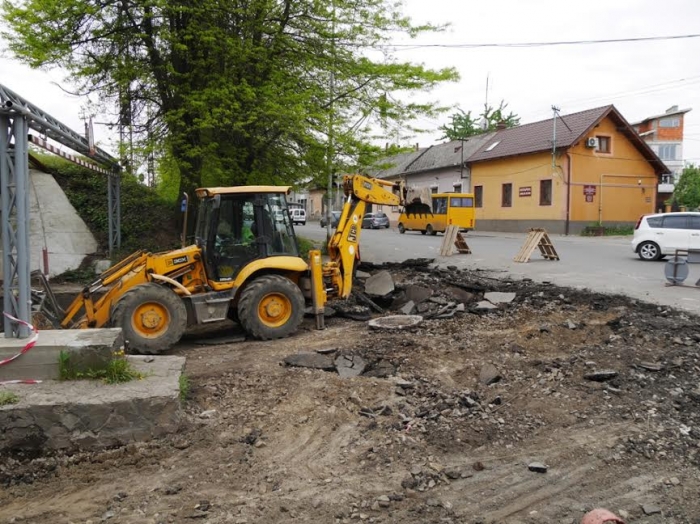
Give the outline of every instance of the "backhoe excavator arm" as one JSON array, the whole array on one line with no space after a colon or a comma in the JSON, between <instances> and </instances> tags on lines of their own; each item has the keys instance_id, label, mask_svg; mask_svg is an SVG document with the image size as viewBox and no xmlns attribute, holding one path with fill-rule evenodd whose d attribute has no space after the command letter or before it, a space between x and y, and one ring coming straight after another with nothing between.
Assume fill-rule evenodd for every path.
<instances>
[{"instance_id":1,"label":"backhoe excavator arm","mask_svg":"<svg viewBox=\"0 0 700 524\"><path fill-rule=\"evenodd\" d=\"M125 293L136 286L150 282L166 283L177 294L181 296L188 295L202 288L206 280L199 248L193 245L185 248L169 252L152 254L145 251L137 251L102 273L96 281L84 288L68 308L60 322L62 328L76 328L103 327L109 325L113 308Z\"/></svg>"},{"instance_id":2,"label":"backhoe excavator arm","mask_svg":"<svg viewBox=\"0 0 700 524\"><path fill-rule=\"evenodd\" d=\"M317 317L317 325L319 325L321 311L328 298L346 298L351 294L354 269L359 253L359 244L363 218L367 204L395 206L403 205L405 196L403 183L390 182L357 174L344 176L343 185L346 198L337 227L328 244L329 261L323 264L320 263L320 253L312 251L310 263L312 277L313 301Z\"/></svg>"}]
</instances>

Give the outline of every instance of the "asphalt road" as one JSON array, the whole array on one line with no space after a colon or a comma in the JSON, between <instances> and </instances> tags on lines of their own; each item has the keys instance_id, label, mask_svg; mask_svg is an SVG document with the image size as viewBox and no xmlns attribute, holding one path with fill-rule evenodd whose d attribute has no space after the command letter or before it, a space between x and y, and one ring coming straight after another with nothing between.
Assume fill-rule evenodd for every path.
<instances>
[{"instance_id":1,"label":"asphalt road","mask_svg":"<svg viewBox=\"0 0 700 524\"><path fill-rule=\"evenodd\" d=\"M512 262L525 241L526 234L508 233L470 232L465 238L473 254L467 255L457 254L440 258L439 253L443 235L426 236L411 231L401 236L395 228L379 230L362 230L360 245L362 259L371 262L396 262L411 258L435 258L438 264L490 271L496 274L507 274L515 278L525 277L571 287L586 288L600 292L621 293L638 299L681 308L700 314L700 287L666 286L664 275L665 261L643 263L631 249L631 237L586 237L549 235L561 259L557 261L545 261L536 249L528 263ZM313 240L326 239L326 231L316 222L308 222L305 226L295 226L296 235ZM686 284L692 286L700 277L700 265L691 265Z\"/></svg>"}]
</instances>

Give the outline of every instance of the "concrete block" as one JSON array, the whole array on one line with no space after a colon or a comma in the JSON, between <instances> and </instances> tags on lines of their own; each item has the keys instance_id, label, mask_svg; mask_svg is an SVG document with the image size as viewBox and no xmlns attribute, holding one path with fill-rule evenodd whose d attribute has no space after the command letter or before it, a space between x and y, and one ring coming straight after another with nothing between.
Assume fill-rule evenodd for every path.
<instances>
[{"instance_id":1,"label":"concrete block","mask_svg":"<svg viewBox=\"0 0 700 524\"><path fill-rule=\"evenodd\" d=\"M101 381L49 381L34 385L16 385L4 386L18 395L19 403L0 407L0 451L97 450L160 437L177 431L182 421L182 411L179 396L179 381L186 359L178 356L128 356L132 365L144 375L143 379L109 386Z\"/></svg>"},{"instance_id":2,"label":"concrete block","mask_svg":"<svg viewBox=\"0 0 700 524\"><path fill-rule=\"evenodd\" d=\"M392 275L388 271L384 270L376 273L367 279L365 283L365 293L371 296L380 297L386 296L394 291L395 287Z\"/></svg>"},{"instance_id":3,"label":"concrete block","mask_svg":"<svg viewBox=\"0 0 700 524\"><path fill-rule=\"evenodd\" d=\"M112 357L113 352L119 350L123 343L121 328L104 328L100 329L68 330L40 330L38 341L34 347L14 361L0 368L0 381L21 379L56 380L60 379L59 368L59 356L62 350L68 353L71 366L79 372L87 369L104 367ZM28 339L0 338L0 360L15 355L26 345Z\"/></svg>"}]
</instances>

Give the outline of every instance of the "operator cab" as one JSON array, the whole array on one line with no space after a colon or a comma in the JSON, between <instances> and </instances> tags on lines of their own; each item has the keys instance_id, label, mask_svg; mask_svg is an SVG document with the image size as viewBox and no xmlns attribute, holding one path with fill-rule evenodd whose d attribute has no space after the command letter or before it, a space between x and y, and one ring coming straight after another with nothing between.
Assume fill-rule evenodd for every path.
<instances>
[{"instance_id":1,"label":"operator cab","mask_svg":"<svg viewBox=\"0 0 700 524\"><path fill-rule=\"evenodd\" d=\"M198 189L197 194L201 201L195 235L197 245L202 249L209 278L221 282L233 281L241 269L254 260L275 256L299 256L297 243L287 206L286 197L290 187L284 186L243 186L239 187Z\"/></svg>"}]
</instances>

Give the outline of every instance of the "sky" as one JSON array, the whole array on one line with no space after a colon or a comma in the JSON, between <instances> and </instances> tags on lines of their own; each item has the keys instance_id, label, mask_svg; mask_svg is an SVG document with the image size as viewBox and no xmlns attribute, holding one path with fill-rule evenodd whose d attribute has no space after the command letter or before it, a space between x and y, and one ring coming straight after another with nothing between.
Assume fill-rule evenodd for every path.
<instances>
[{"instance_id":1,"label":"sky","mask_svg":"<svg viewBox=\"0 0 700 524\"><path fill-rule=\"evenodd\" d=\"M489 79L488 101L496 106L503 99L524 123L551 118L553 105L558 106L562 115L613 103L631 123L662 112L674 105L693 109L686 117L683 155L686 160L700 162L700 45L700 38L638 42L538 47L480 47L472 48L438 47L434 45L489 44L614 39L700 34L700 2L693 0L610 0L606 2L550 0L404 0L404 12L417 23L451 24L443 33L424 35L416 39L396 39L396 44L409 46L393 48L396 59L423 64L431 68L455 67L462 78L457 82L442 85L430 93L416 95L416 100L438 100L442 105L480 112L485 101L487 75ZM35 71L11 59L0 40L0 82L77 131L84 129L80 115L86 101L65 93L58 85L71 89L60 71ZM415 124L430 131L406 138L406 142L427 146L437 142L441 134L436 127L449 121L449 112L437 119L422 118ZM117 151L110 132L104 125L95 125L95 135L99 145L109 151Z\"/></svg>"}]
</instances>

